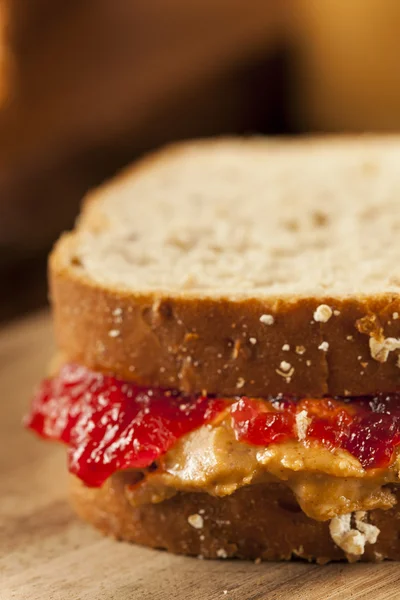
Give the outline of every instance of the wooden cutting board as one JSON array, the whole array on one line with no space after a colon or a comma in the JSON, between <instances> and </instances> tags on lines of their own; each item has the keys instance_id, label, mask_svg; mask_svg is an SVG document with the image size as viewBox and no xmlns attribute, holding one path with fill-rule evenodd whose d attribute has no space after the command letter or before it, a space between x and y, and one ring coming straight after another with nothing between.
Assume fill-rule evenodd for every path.
<instances>
[{"instance_id":1,"label":"wooden cutting board","mask_svg":"<svg viewBox=\"0 0 400 600\"><path fill-rule=\"evenodd\" d=\"M65 458L63 448L57 444L41 442L21 428L21 418L28 404L32 388L43 374L53 351L51 327L47 314L39 314L0 330L0 600L165 600L313 600L364 599L383 600L400 598L400 564L384 563L379 565L337 564L321 567L300 562L286 563L256 564L237 561L208 561L175 556L106 539L76 518L67 501Z\"/></svg>"}]
</instances>

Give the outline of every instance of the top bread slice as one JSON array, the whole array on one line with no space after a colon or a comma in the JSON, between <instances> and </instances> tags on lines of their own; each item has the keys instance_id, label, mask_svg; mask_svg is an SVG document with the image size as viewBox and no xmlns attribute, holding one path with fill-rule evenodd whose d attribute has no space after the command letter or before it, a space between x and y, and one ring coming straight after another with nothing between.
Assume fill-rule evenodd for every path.
<instances>
[{"instance_id":1,"label":"top bread slice","mask_svg":"<svg viewBox=\"0 0 400 600\"><path fill-rule=\"evenodd\" d=\"M58 344L65 358L148 385L227 395L266 395L282 393L320 396L328 394L348 396L396 391L400 385L400 183L400 138L363 137L307 139L296 141L260 139L226 139L186 143L168 148L134 166L87 197L75 230L59 239L50 259L50 283Z\"/></svg>"}]
</instances>

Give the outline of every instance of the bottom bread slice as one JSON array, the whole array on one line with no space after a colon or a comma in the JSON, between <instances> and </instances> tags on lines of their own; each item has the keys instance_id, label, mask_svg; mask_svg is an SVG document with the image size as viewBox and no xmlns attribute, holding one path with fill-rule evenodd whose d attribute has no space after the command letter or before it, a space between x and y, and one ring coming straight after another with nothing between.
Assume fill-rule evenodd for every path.
<instances>
[{"instance_id":1,"label":"bottom bread slice","mask_svg":"<svg viewBox=\"0 0 400 600\"><path fill-rule=\"evenodd\" d=\"M179 493L169 499L156 504L146 504L133 508L126 493L127 473L116 473L100 488L87 488L78 478L72 477L72 501L79 515L105 533L116 538L180 554L192 555L203 558L231 558L271 560L287 560L296 557L321 563L342 559L378 562L386 558L400 560L400 512L397 507L387 510L374 510L367 513L367 520L379 534L375 543L366 542L364 552L359 556L347 554L332 539L329 522L322 522L311 519L302 512L292 492L282 483L273 483L252 485L241 489L229 496L217 498L205 493ZM393 491L399 498L400 492Z\"/></svg>"}]
</instances>

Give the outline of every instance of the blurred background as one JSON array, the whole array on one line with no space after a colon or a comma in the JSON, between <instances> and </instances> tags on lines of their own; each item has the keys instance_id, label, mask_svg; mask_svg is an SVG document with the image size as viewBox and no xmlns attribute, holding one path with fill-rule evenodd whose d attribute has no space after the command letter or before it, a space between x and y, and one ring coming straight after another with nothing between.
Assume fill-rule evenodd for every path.
<instances>
[{"instance_id":1,"label":"blurred background","mask_svg":"<svg viewBox=\"0 0 400 600\"><path fill-rule=\"evenodd\" d=\"M62 229L71 227L85 192L145 152L176 139L227 133L292 134L338 132L389 132L400 131L400 0L140 0L0 0L0 322L46 304L45 264L47 252Z\"/></svg>"}]
</instances>

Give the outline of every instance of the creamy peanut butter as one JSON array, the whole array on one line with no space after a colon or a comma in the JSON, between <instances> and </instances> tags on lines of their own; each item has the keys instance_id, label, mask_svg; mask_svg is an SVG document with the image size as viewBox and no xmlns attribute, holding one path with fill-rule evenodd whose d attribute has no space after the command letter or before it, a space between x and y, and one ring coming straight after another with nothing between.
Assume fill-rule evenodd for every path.
<instances>
[{"instance_id":1,"label":"creamy peanut butter","mask_svg":"<svg viewBox=\"0 0 400 600\"><path fill-rule=\"evenodd\" d=\"M365 470L354 456L341 449L329 450L317 442L289 441L264 447L250 445L236 440L228 416L218 424L204 426L182 438L161 460L157 471L149 473L138 485L126 487L127 497L132 505L161 502L179 492L204 492L220 497L232 494L241 487L263 482L283 481L292 489L302 510L310 517L317 520L328 520L340 515L358 511L366 511L378 508L387 510L396 503L395 497L385 485L391 483L399 483L399 462L398 458L389 468Z\"/></svg>"}]
</instances>

